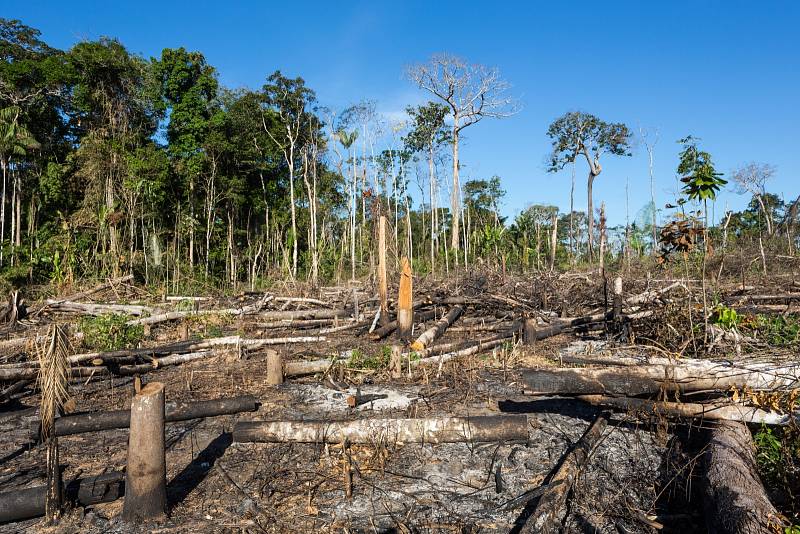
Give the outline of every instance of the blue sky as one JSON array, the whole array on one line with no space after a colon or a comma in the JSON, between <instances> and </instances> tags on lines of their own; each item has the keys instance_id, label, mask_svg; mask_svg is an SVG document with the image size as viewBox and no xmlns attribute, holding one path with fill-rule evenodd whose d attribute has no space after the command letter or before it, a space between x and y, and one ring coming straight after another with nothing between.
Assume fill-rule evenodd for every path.
<instances>
[{"instance_id":1,"label":"blue sky","mask_svg":"<svg viewBox=\"0 0 800 534\"><path fill-rule=\"evenodd\" d=\"M260 87L267 75L278 68L288 75L304 77L324 104L337 109L364 99L376 100L380 111L391 115L428 98L401 77L404 66L444 50L499 69L523 104L522 111L511 119L486 121L465 130L462 160L466 179L500 175L508 193L503 209L510 216L531 203L552 203L568 210L570 173L546 174L542 161L550 148L545 129L554 118L569 110L584 110L610 121L624 121L632 128L658 129L661 137L655 149L656 188L659 207L674 198L678 139L688 134L698 136L724 173L747 161L769 162L778 168L770 189L790 201L800 195L800 152L797 139L800 87L800 3L792 1L715 1L521 2L451 1L251 2L107 2L4 0L0 16L18 19L41 30L46 42L64 49L78 41L106 35L119 38L132 52L158 57L162 48L183 46L203 52L227 86ZM625 184L628 179L631 217L650 199L646 151L638 146L631 158L607 158L595 186L595 203L606 202L612 223L625 222ZM729 190L717 202L718 216L726 207L741 209L748 199ZM585 162L577 165L576 207L585 207Z\"/></svg>"}]
</instances>

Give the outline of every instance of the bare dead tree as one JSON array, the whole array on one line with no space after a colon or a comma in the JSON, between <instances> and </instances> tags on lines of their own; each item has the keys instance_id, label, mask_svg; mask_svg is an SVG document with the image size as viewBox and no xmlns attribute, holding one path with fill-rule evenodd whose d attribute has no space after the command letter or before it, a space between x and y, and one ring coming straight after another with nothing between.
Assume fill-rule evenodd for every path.
<instances>
[{"instance_id":1,"label":"bare dead tree","mask_svg":"<svg viewBox=\"0 0 800 534\"><path fill-rule=\"evenodd\" d=\"M652 222L653 256L657 253L658 236L657 221L657 215L655 191L654 172L654 149L659 140L660 134L658 129L650 131L644 128L640 127L639 132L642 143L644 145L648 155L648 166L650 182L651 202L653 207Z\"/></svg>"},{"instance_id":2,"label":"bare dead tree","mask_svg":"<svg viewBox=\"0 0 800 534\"><path fill-rule=\"evenodd\" d=\"M767 230L767 235L772 237L774 225L765 201L766 191L766 183L774 176L776 169L773 165L762 163L751 162L743 165L733 171L732 176L737 188L737 192L741 194L748 193L756 199L763 214Z\"/></svg>"},{"instance_id":3,"label":"bare dead tree","mask_svg":"<svg viewBox=\"0 0 800 534\"><path fill-rule=\"evenodd\" d=\"M446 103L450 108L452 115L453 178L451 196L451 211L453 219L453 226L451 234L451 248L458 250L460 224L459 137L462 130L486 118L505 118L514 115L519 109L518 101L507 94L510 84L501 78L498 69L478 64L471 64L459 57L445 53L433 55L428 63L409 66L406 70L407 77L419 87L428 91Z\"/></svg>"}]
</instances>

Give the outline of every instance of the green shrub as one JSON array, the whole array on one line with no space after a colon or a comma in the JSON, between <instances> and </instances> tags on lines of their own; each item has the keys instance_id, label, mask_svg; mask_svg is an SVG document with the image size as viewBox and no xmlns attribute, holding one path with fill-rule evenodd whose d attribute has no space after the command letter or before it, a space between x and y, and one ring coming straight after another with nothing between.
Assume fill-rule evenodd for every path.
<instances>
[{"instance_id":1,"label":"green shrub","mask_svg":"<svg viewBox=\"0 0 800 534\"><path fill-rule=\"evenodd\" d=\"M379 354L373 356L365 354L364 352L358 349L353 349L350 357L347 361L347 367L355 369L380 369L387 368L389 364L391 355L391 348L384 346Z\"/></svg>"},{"instance_id":2,"label":"green shrub","mask_svg":"<svg viewBox=\"0 0 800 534\"><path fill-rule=\"evenodd\" d=\"M143 338L143 325L128 325L129 317L121 314L105 314L95 317L85 317L80 322L80 328L84 336L83 342L86 347L96 350L108 351L119 350L135 346Z\"/></svg>"}]
</instances>

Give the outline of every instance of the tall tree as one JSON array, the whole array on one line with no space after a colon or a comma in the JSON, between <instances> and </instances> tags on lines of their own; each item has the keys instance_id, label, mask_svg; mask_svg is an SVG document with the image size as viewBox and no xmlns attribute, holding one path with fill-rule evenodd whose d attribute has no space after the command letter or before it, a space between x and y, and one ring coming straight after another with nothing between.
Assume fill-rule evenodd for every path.
<instances>
[{"instance_id":1,"label":"tall tree","mask_svg":"<svg viewBox=\"0 0 800 534\"><path fill-rule=\"evenodd\" d=\"M509 83L502 79L498 69L478 64L471 64L459 57L448 54L437 54L432 57L428 63L413 65L407 69L407 76L419 87L429 92L444 102L449 107L452 118L452 141L453 178L451 193L451 208L453 219L451 238L451 248L458 250L459 246L460 213L459 146L460 135L463 129L479 122L485 118L504 118L515 114L519 108L516 100L507 94L510 87Z\"/></svg>"},{"instance_id":2,"label":"tall tree","mask_svg":"<svg viewBox=\"0 0 800 534\"><path fill-rule=\"evenodd\" d=\"M584 157L589 167L587 183L588 247L589 257L593 258L593 234L594 226L592 190L594 180L602 171L600 156L605 153L621 156L630 156L630 143L631 133L624 123L608 123L590 114L582 112L568 112L554 121L548 128L547 134L552 140L553 149L548 168L548 172L557 172L569 163L573 163L580 154Z\"/></svg>"},{"instance_id":3,"label":"tall tree","mask_svg":"<svg viewBox=\"0 0 800 534\"><path fill-rule=\"evenodd\" d=\"M208 160L203 144L209 130L211 118L215 112L218 86L215 71L200 52L190 52L182 47L177 49L163 49L159 62L155 62L156 78L160 84L163 103L168 114L167 135L169 152L175 173L185 181L186 201L189 238L188 256L191 267L195 265L196 188L201 176L208 171ZM206 269L208 265L208 250L206 250Z\"/></svg>"},{"instance_id":4,"label":"tall tree","mask_svg":"<svg viewBox=\"0 0 800 534\"><path fill-rule=\"evenodd\" d=\"M445 123L450 108L446 105L434 102L428 102L427 104L405 108L411 120L411 129L403 139L406 149L412 152L425 152L428 166L429 192L430 198L430 241L431 267L433 268L435 261L436 239L439 230L437 212L437 182L435 174L435 158L440 147L452 141L452 135Z\"/></svg>"},{"instance_id":5,"label":"tall tree","mask_svg":"<svg viewBox=\"0 0 800 534\"><path fill-rule=\"evenodd\" d=\"M316 101L316 96L313 90L306 87L303 79L299 77L292 79L286 77L279 71L275 71L268 79L263 88L265 103L272 112L263 114L263 126L272 141L284 155L285 162L288 168L289 179L291 221L291 238L292 254L291 275L294 279L297 275L298 250L297 219L295 201L295 177L297 157L305 144L310 131L319 129L319 126L309 127L310 123L319 123L310 108ZM269 124L267 120L278 122L277 128Z\"/></svg>"},{"instance_id":6,"label":"tall tree","mask_svg":"<svg viewBox=\"0 0 800 534\"><path fill-rule=\"evenodd\" d=\"M732 177L737 187L739 193L748 193L758 202L766 225L768 236L772 236L774 229L774 222L764 200L766 195L766 184L775 174L776 168L770 164L750 162L742 165L733 171Z\"/></svg>"}]
</instances>

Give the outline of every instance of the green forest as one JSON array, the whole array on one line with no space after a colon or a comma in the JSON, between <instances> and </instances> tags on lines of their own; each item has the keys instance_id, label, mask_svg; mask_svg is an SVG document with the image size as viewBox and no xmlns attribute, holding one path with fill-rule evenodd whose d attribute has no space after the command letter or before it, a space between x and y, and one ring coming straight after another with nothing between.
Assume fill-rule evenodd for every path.
<instances>
[{"instance_id":1,"label":"green forest","mask_svg":"<svg viewBox=\"0 0 800 534\"><path fill-rule=\"evenodd\" d=\"M195 284L224 288L258 287L280 278L312 282L353 279L375 270L376 218L386 216L390 226L390 255L395 266L402 255L410 258L417 273L441 273L480 262L520 271L566 268L603 257L608 262L650 257L659 262L703 233L792 252L800 198L785 200L767 191L774 168L767 164L750 164L722 177L698 138L682 138L683 151L674 168L684 182L680 198L657 199L625 216L626 225L609 226L602 206L592 206L591 187L607 159L629 157L635 146L652 154L652 139L625 124L605 121L589 113L568 111L549 125L537 126L552 139L552 154L545 154L547 171L572 170L572 192L587 185L589 202L585 209L532 204L511 220L500 213L505 193L501 176L460 181L459 139L464 129L485 119L496 120L513 115L520 105L497 70L444 54L408 68L402 77L430 97L428 104L407 107L405 120L386 125L370 100L337 110L326 107L298 73L266 72L262 88L227 88L201 51L165 48L159 57L140 57L114 38L80 42L68 50L55 49L40 39L40 32L18 20L0 19L0 162L3 182L0 209L0 273L7 287L39 283L67 286L82 278L132 273L146 283L170 287L173 291ZM753 199L743 212L714 212L709 203L727 182ZM704 225L708 232L687 232Z\"/></svg>"}]
</instances>

